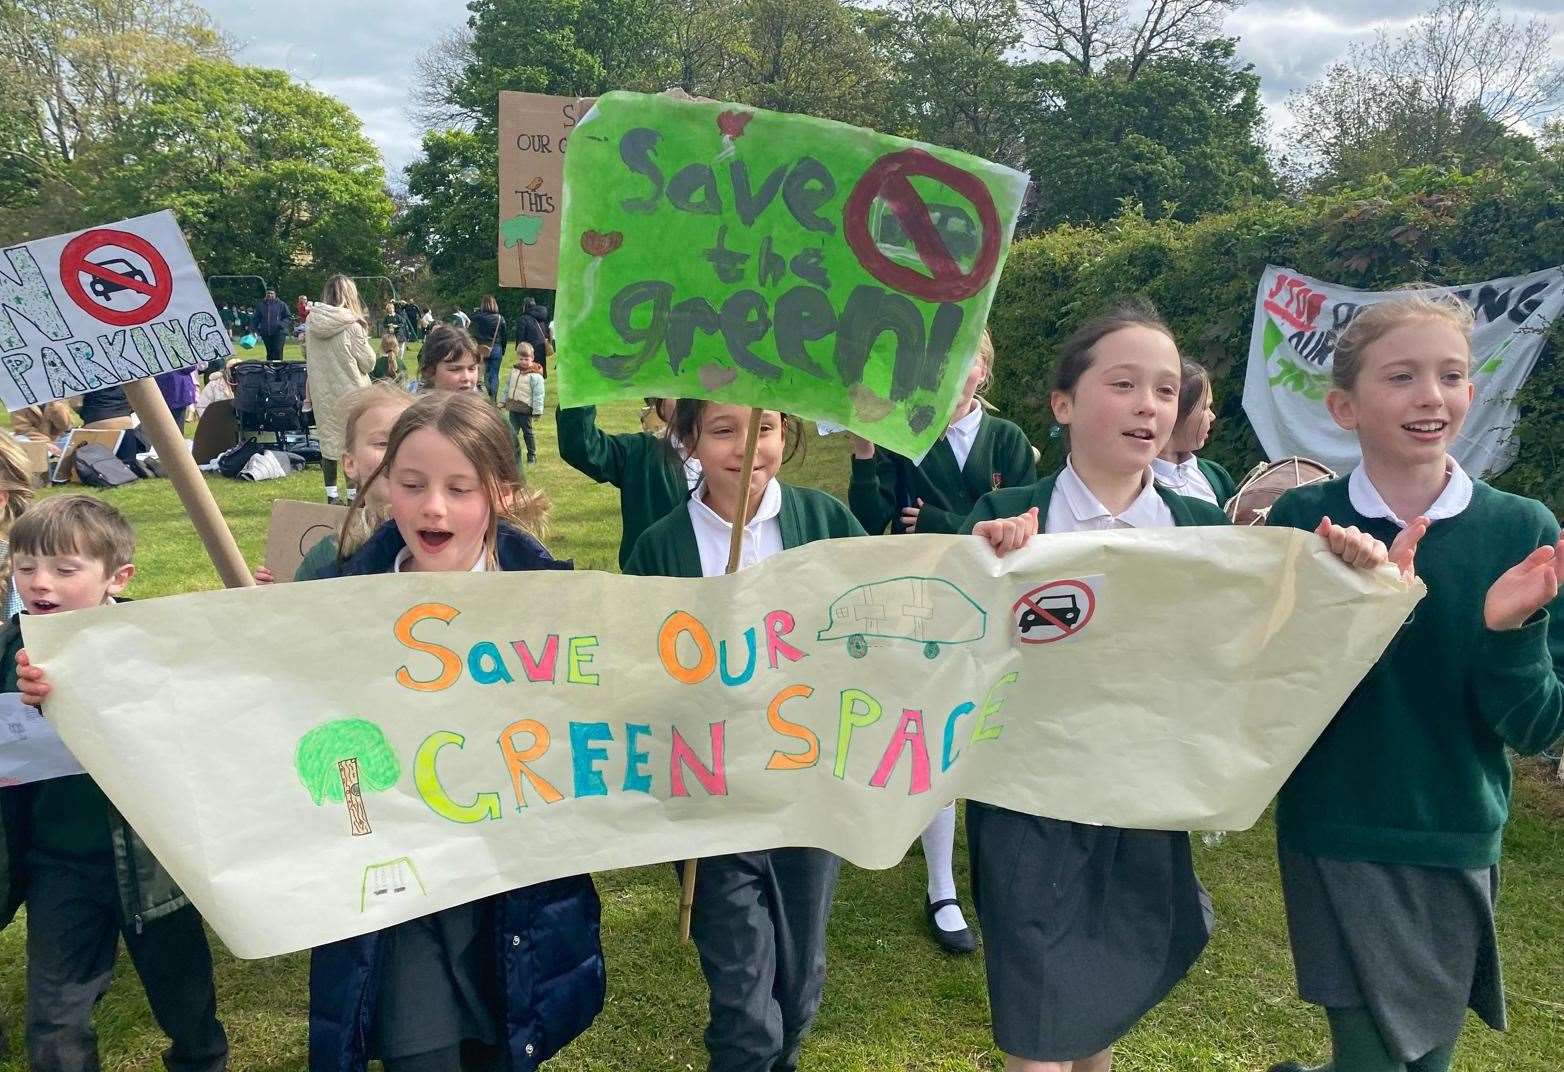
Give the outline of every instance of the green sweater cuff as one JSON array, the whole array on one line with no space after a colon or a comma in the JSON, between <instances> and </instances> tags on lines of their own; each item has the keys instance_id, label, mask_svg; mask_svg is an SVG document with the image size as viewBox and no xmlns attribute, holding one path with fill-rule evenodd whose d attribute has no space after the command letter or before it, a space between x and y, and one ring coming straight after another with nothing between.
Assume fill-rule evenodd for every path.
<instances>
[{"instance_id":1,"label":"green sweater cuff","mask_svg":"<svg viewBox=\"0 0 1564 1072\"><path fill-rule=\"evenodd\" d=\"M1551 669L1551 657L1548 646L1549 630L1549 614L1544 608L1538 611L1519 628L1511 630L1483 629L1484 661L1493 669L1509 669L1524 668L1531 665Z\"/></svg>"},{"instance_id":2,"label":"green sweater cuff","mask_svg":"<svg viewBox=\"0 0 1564 1072\"><path fill-rule=\"evenodd\" d=\"M851 481L856 484L863 483L878 483L877 457L871 457L863 460L853 455L851 459Z\"/></svg>"}]
</instances>

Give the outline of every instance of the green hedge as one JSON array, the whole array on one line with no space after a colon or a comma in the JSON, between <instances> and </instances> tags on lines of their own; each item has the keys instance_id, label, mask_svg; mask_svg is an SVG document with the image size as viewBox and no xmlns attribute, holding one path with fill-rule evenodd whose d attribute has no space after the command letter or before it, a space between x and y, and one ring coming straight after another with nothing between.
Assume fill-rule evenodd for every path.
<instances>
[{"instance_id":1,"label":"green hedge","mask_svg":"<svg viewBox=\"0 0 1564 1072\"><path fill-rule=\"evenodd\" d=\"M1121 295L1144 294L1153 300L1171 324L1182 352L1212 369L1219 422L1204 453L1240 476L1264 456L1242 410L1241 400L1256 287L1266 263L1280 264L1325 280L1366 289L1388 289L1411 280L1460 285L1564 264L1564 153L1551 153L1538 162L1468 176L1423 169L1380 180L1373 186L1295 203L1263 202L1187 224L1148 221L1132 210L1101 229L1063 227L1013 246L989 318L998 356L991 398L1003 413L1020 423L1044 453L1044 472L1063 465L1064 439L1054 435L1046 394L1059 344L1079 324ZM1494 484L1544 501L1557 514L1564 513L1564 363L1556 355L1564 334L1562 316L1519 399L1518 459Z\"/></svg>"}]
</instances>

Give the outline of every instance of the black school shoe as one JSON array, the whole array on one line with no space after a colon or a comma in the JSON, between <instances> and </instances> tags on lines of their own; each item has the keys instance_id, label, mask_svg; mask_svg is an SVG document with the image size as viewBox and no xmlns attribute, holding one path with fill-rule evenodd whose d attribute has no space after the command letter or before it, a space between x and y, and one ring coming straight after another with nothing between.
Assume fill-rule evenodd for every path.
<instances>
[{"instance_id":1,"label":"black school shoe","mask_svg":"<svg viewBox=\"0 0 1564 1072\"><path fill-rule=\"evenodd\" d=\"M947 906L961 907L956 899L945 899L938 902L930 902L926 896L925 911L926 919L931 935L944 952L954 955L963 955L975 952L977 945L976 937L970 927L964 927L956 931L943 930L938 925L936 917L939 910Z\"/></svg>"}]
</instances>

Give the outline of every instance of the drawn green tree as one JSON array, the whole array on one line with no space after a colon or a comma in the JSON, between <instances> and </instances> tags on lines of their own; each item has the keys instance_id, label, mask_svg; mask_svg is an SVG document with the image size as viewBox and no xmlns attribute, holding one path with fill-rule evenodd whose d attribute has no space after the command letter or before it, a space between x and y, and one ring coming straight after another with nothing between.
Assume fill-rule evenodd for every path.
<instances>
[{"instance_id":1,"label":"drawn green tree","mask_svg":"<svg viewBox=\"0 0 1564 1072\"><path fill-rule=\"evenodd\" d=\"M328 800L346 805L353 834L358 837L372 832L363 798L363 791L378 792L393 788L400 776L400 764L381 730L376 724L362 719L350 718L326 722L312 729L300 738L294 763L301 782L318 807Z\"/></svg>"}]
</instances>

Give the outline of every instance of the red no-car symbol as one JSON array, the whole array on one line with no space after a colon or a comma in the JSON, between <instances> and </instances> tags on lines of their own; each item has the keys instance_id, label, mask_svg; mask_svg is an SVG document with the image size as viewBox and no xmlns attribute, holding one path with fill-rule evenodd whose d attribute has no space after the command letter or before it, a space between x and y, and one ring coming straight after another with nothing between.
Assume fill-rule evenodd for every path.
<instances>
[{"instance_id":1,"label":"red no-car symbol","mask_svg":"<svg viewBox=\"0 0 1564 1072\"><path fill-rule=\"evenodd\" d=\"M172 274L164 257L150 242L133 233L107 228L85 231L67 243L61 254L60 275L63 286L73 302L92 317L114 326L129 327L143 324L159 316L170 304L173 288ZM117 307L118 295L126 292L142 295L145 300L131 307ZM123 251L145 262L140 264L116 251ZM89 277L85 285L82 278Z\"/></svg>"},{"instance_id":2,"label":"red no-car symbol","mask_svg":"<svg viewBox=\"0 0 1564 1072\"><path fill-rule=\"evenodd\" d=\"M994 202L983 180L920 149L907 149L881 157L858 180L843 209L844 237L864 268L887 286L927 301L962 301L981 291L993 275L1000 253L999 219ZM979 248L970 270L965 271L948 249L927 205L909 181L909 176L923 176L938 181L966 198L976 208L981 235ZM884 201L912 242L920 260L929 271L928 275L886 257L869 231L870 208L877 198Z\"/></svg>"},{"instance_id":3,"label":"red no-car symbol","mask_svg":"<svg viewBox=\"0 0 1564 1072\"><path fill-rule=\"evenodd\" d=\"M1096 596L1091 585L1082 580L1066 579L1052 581L1028 591L1012 607L1012 617L1020 642L1030 644L1051 643L1075 635L1085 628L1095 612Z\"/></svg>"}]
</instances>

